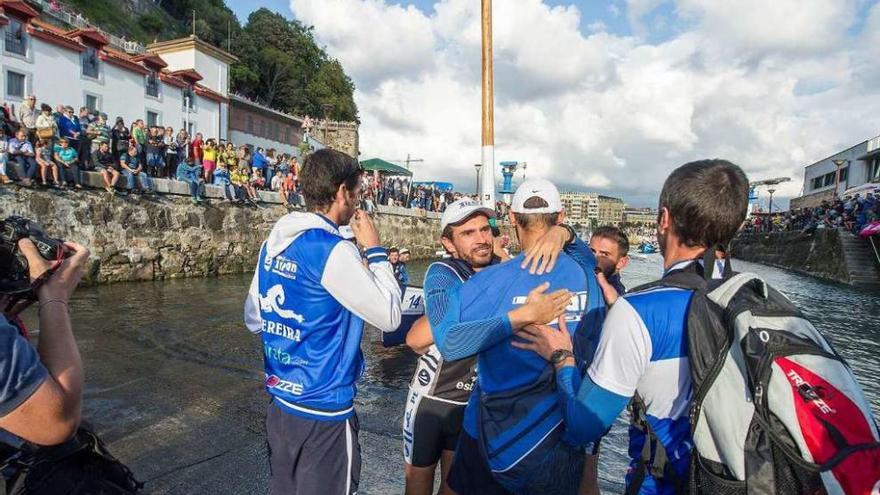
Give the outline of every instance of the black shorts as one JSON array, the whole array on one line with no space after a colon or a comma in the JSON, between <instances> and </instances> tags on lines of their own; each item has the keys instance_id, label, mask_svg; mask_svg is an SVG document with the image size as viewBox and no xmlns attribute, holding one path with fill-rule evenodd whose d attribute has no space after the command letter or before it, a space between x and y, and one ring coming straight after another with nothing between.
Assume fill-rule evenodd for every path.
<instances>
[{"instance_id":1,"label":"black shorts","mask_svg":"<svg viewBox=\"0 0 880 495\"><path fill-rule=\"evenodd\" d=\"M477 441L464 431L460 436L453 463L446 481L449 487L459 495L507 495L512 494L496 481L491 471L480 453Z\"/></svg>"},{"instance_id":2,"label":"black shorts","mask_svg":"<svg viewBox=\"0 0 880 495\"><path fill-rule=\"evenodd\" d=\"M272 400L268 406L266 422L270 471L269 494L274 495L308 495L317 493L347 495L356 495L360 478L361 459L358 439L359 423L356 415L341 421L317 421L296 416L280 409Z\"/></svg>"},{"instance_id":3,"label":"black shorts","mask_svg":"<svg viewBox=\"0 0 880 495\"><path fill-rule=\"evenodd\" d=\"M410 389L408 397L403 427L404 449L405 462L416 467L429 467L435 465L439 460L443 450L455 451L462 423L465 405L437 400L419 394Z\"/></svg>"}]
</instances>

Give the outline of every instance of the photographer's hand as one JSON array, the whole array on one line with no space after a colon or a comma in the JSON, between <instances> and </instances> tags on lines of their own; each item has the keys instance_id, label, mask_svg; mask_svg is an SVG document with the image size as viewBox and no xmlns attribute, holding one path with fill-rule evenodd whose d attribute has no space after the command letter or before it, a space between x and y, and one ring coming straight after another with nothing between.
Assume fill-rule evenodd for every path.
<instances>
[{"instance_id":1,"label":"photographer's hand","mask_svg":"<svg viewBox=\"0 0 880 495\"><path fill-rule=\"evenodd\" d=\"M31 396L18 407L0 419L0 427L31 442L41 445L54 445L65 441L75 433L80 421L82 392L84 378L81 358L74 338L67 303L81 278L90 253L86 248L76 243L66 242L65 246L73 252L37 291L40 304L38 354L49 375ZM30 240L19 240L19 248L28 260L30 279L35 280L53 266L53 262L44 259Z\"/></svg>"}]
</instances>

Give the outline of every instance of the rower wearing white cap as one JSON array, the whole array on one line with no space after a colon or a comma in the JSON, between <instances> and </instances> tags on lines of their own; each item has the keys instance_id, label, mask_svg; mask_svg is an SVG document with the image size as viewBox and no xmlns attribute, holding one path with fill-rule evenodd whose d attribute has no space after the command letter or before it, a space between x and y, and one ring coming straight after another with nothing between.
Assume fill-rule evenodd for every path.
<instances>
[{"instance_id":1,"label":"rower wearing white cap","mask_svg":"<svg viewBox=\"0 0 880 495\"><path fill-rule=\"evenodd\" d=\"M415 323L407 336L407 343L415 352L422 354L410 385L404 418L404 453L406 464L406 494L432 494L436 466L439 460L442 471L440 493L450 493L445 481L459 437L464 410L475 382L475 356L455 361L444 360L434 343L428 316ZM426 307L432 318L442 321L445 317L446 307L443 302L447 294L455 291L473 275L488 266L502 261L493 252L493 238L488 220L495 217L495 211L470 198L464 198L449 205L442 215L440 242L451 257L433 263L427 270L424 284ZM552 266L566 242L572 239L572 231L564 226L557 226L550 229L530 253L532 271L545 271ZM523 311L538 314L537 303L528 306Z\"/></svg>"}]
</instances>

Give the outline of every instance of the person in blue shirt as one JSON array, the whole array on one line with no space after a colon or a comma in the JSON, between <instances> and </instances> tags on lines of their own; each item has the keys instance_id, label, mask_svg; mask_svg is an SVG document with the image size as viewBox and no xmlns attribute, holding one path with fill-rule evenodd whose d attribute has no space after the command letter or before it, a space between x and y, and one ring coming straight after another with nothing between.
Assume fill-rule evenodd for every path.
<instances>
[{"instance_id":1,"label":"person in blue shirt","mask_svg":"<svg viewBox=\"0 0 880 495\"><path fill-rule=\"evenodd\" d=\"M596 257L598 266L604 278L616 294L623 295L627 290L621 280L621 272L628 265L629 259L628 253L630 248L628 237L620 228L612 225L598 227L593 233L589 241L590 248ZM605 299L610 299L607 293Z\"/></svg>"},{"instance_id":2,"label":"person in blue shirt","mask_svg":"<svg viewBox=\"0 0 880 495\"><path fill-rule=\"evenodd\" d=\"M144 163L135 146L129 146L127 153L121 155L120 160L123 175L126 179L129 191L144 191L148 193L153 193L152 181L145 171ZM135 189L138 182L141 189Z\"/></svg>"},{"instance_id":3,"label":"person in blue shirt","mask_svg":"<svg viewBox=\"0 0 880 495\"><path fill-rule=\"evenodd\" d=\"M431 299L427 305L434 340L444 359L454 360L477 354L477 391L472 393L464 414L463 430L448 481L451 488L461 494L521 492L526 493L572 493L578 489L584 464L583 445L571 441L553 390L552 368L540 357L514 347L517 332L534 323L522 312L537 298L549 297L558 303L557 311L577 334L579 358L588 359L588 342L598 328L594 321L604 309L604 302L594 274L596 260L582 243L580 259L560 253L552 272L533 273L521 269L523 254L506 263L484 269L455 291L444 294L436 303L449 307L441 320L431 309ZM512 201L510 220L514 224L522 249L527 252L552 227L562 222L564 215L558 191L552 183L539 179L530 179L519 186ZM549 288L556 292L544 294Z\"/></svg>"},{"instance_id":4,"label":"person in blue shirt","mask_svg":"<svg viewBox=\"0 0 880 495\"><path fill-rule=\"evenodd\" d=\"M336 150L324 149L311 154L304 165L302 185L308 212L292 212L279 219L261 248L255 274L244 306L246 328L261 335L264 357L265 387L272 399L268 407L266 425L270 454L270 494L327 493L351 495L358 491L361 461L357 441L359 426L354 407L356 384L365 367L360 346L365 322L387 333L396 330L401 320L401 291L371 219L358 208L362 169L356 160ZM358 244L364 249L365 265L357 246L341 236L339 226L349 224Z\"/></svg>"},{"instance_id":5,"label":"person in blue shirt","mask_svg":"<svg viewBox=\"0 0 880 495\"><path fill-rule=\"evenodd\" d=\"M21 447L24 441L43 446L60 444L71 438L77 430L81 415L82 392L84 379L82 362L73 333L69 312L68 301L82 277L90 255L89 250L75 243L66 242L65 247L71 255L63 261L56 271L36 289L39 306L39 330L38 345L33 347L27 338L18 316L31 302L18 300L6 294L0 294L0 345L4 351L0 355L0 437L4 443L16 449ZM28 238L18 242L18 249L27 260L31 283L40 278L54 264L41 256L36 247ZM7 273L0 273L5 278Z\"/></svg>"},{"instance_id":6,"label":"person in blue shirt","mask_svg":"<svg viewBox=\"0 0 880 495\"><path fill-rule=\"evenodd\" d=\"M403 286L410 284L411 279L407 267L407 263L410 259L410 252L408 248L401 248L399 252L399 259L397 269L397 274L399 282Z\"/></svg>"},{"instance_id":7,"label":"person in blue shirt","mask_svg":"<svg viewBox=\"0 0 880 495\"><path fill-rule=\"evenodd\" d=\"M63 107L63 111L59 116L57 121L59 132L59 137L68 139L70 147L75 150L77 150L79 146L79 141L81 129L80 123L78 117L74 113L74 109L70 106Z\"/></svg>"},{"instance_id":8,"label":"person in blue shirt","mask_svg":"<svg viewBox=\"0 0 880 495\"><path fill-rule=\"evenodd\" d=\"M674 479L654 478L653 460L646 466L641 484L629 488L643 494L674 494L677 480L686 479L692 445L688 415L693 393L688 363L687 312L693 292L676 288L656 287L647 290L632 292L614 301L604 323L597 352L585 376L581 376L573 359L555 362L558 396L569 431L578 443L594 441L604 434L637 392L644 404L646 418L666 453ZM748 179L738 166L723 160L705 160L686 164L673 171L665 182L660 195L657 237L664 263L664 277L681 270L695 270L702 275L701 259L707 248L728 245L744 222L748 203ZM548 361L558 349L572 349L572 342L567 332L546 326L533 326L520 333L527 342L514 344L519 348L532 350ZM629 450L632 461L626 482L630 484L637 469L646 440L645 432L631 428ZM720 274L717 266L712 268L715 277Z\"/></svg>"},{"instance_id":9,"label":"person in blue shirt","mask_svg":"<svg viewBox=\"0 0 880 495\"><path fill-rule=\"evenodd\" d=\"M267 174L268 172L268 166L269 162L267 158L263 149L258 147L255 150L252 157L252 168L261 170L262 177L271 177Z\"/></svg>"},{"instance_id":10,"label":"person in blue shirt","mask_svg":"<svg viewBox=\"0 0 880 495\"><path fill-rule=\"evenodd\" d=\"M180 161L177 167L176 174L176 179L180 181L185 182L189 185L192 203L197 204L203 202L204 186L204 181L201 177L201 167L195 165L192 156Z\"/></svg>"}]
</instances>

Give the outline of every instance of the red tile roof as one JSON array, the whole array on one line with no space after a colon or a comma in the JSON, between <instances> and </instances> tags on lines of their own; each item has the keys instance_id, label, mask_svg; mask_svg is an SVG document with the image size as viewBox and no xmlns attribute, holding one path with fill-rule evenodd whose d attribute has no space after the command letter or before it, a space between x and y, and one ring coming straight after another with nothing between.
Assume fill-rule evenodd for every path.
<instances>
[{"instance_id":1,"label":"red tile roof","mask_svg":"<svg viewBox=\"0 0 880 495\"><path fill-rule=\"evenodd\" d=\"M133 61L142 63L148 66L160 69L166 68L167 64L162 58L157 55L153 53L144 53L146 54L139 55L132 58Z\"/></svg>"},{"instance_id":2,"label":"red tile roof","mask_svg":"<svg viewBox=\"0 0 880 495\"><path fill-rule=\"evenodd\" d=\"M221 103L228 103L228 98L200 84L196 84L194 88L196 94L199 96Z\"/></svg>"},{"instance_id":3,"label":"red tile roof","mask_svg":"<svg viewBox=\"0 0 880 495\"><path fill-rule=\"evenodd\" d=\"M143 75L149 74L150 70L138 63L132 60L127 54L113 50L107 49L105 48L100 54L100 58L104 61Z\"/></svg>"},{"instance_id":4,"label":"red tile roof","mask_svg":"<svg viewBox=\"0 0 880 495\"><path fill-rule=\"evenodd\" d=\"M25 2L21 0L0 0L0 8L4 13L18 16L26 19L30 19L38 16L39 12L30 6Z\"/></svg>"},{"instance_id":5,"label":"red tile roof","mask_svg":"<svg viewBox=\"0 0 880 495\"><path fill-rule=\"evenodd\" d=\"M79 29L70 31L64 34L71 38L78 38L82 43L90 42L101 47L106 45L110 42L103 34L96 29L92 28L85 29Z\"/></svg>"},{"instance_id":6,"label":"red tile roof","mask_svg":"<svg viewBox=\"0 0 880 495\"><path fill-rule=\"evenodd\" d=\"M203 79L203 78L198 72L193 69L184 69L171 72L170 74L176 77L189 81L190 83L194 83Z\"/></svg>"},{"instance_id":7,"label":"red tile roof","mask_svg":"<svg viewBox=\"0 0 880 495\"><path fill-rule=\"evenodd\" d=\"M79 52L85 51L86 47L78 41L67 36L55 27L41 21L33 20L27 28L28 33L32 36L52 44L73 50Z\"/></svg>"},{"instance_id":8,"label":"red tile roof","mask_svg":"<svg viewBox=\"0 0 880 495\"><path fill-rule=\"evenodd\" d=\"M165 83L181 88L188 86L187 82L173 75L169 72L165 70L160 72L160 80Z\"/></svg>"}]
</instances>

